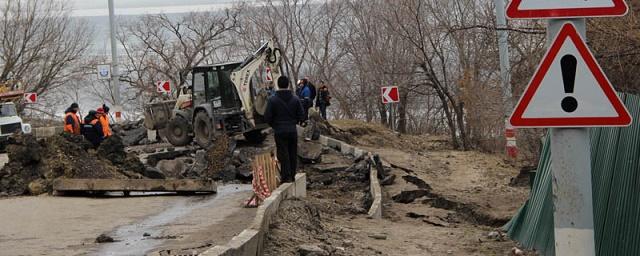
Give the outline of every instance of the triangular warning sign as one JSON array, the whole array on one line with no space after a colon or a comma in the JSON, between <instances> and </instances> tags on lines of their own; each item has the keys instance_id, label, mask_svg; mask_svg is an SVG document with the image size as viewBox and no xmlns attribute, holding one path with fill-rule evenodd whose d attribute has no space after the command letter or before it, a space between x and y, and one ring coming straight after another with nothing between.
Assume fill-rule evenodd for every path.
<instances>
[{"instance_id":1,"label":"triangular warning sign","mask_svg":"<svg viewBox=\"0 0 640 256\"><path fill-rule=\"evenodd\" d=\"M510 119L511 124L516 127L585 127L608 126L629 126L632 120L627 109L621 102L611 84L573 24L565 23L547 52L515 109Z\"/></svg>"},{"instance_id":2,"label":"triangular warning sign","mask_svg":"<svg viewBox=\"0 0 640 256\"><path fill-rule=\"evenodd\" d=\"M628 11L628 7L624 0L512 0L507 9L507 17L515 19L527 19L550 18L566 18L589 17L618 16L624 16Z\"/></svg>"}]
</instances>

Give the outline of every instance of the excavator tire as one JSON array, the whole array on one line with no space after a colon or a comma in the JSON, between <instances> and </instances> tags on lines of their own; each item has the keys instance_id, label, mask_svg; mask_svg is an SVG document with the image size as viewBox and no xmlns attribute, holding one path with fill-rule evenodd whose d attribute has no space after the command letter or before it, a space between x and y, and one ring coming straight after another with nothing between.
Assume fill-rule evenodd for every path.
<instances>
[{"instance_id":1,"label":"excavator tire","mask_svg":"<svg viewBox=\"0 0 640 256\"><path fill-rule=\"evenodd\" d=\"M177 117L172 118L167 125L166 130L166 137L169 142L174 146L184 146L188 145L193 141L193 137L189 135L191 128L187 120L180 116L175 116Z\"/></svg>"},{"instance_id":2,"label":"excavator tire","mask_svg":"<svg viewBox=\"0 0 640 256\"><path fill-rule=\"evenodd\" d=\"M201 111L196 114L193 125L195 140L198 145L203 148L206 149L213 143L213 139L215 134L214 127L213 127L211 119L205 111Z\"/></svg>"}]
</instances>

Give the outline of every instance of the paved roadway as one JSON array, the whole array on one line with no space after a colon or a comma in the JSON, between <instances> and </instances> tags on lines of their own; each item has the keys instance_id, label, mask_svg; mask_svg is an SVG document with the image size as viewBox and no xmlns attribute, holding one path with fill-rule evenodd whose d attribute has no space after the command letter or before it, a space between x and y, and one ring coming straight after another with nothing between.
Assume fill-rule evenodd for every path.
<instances>
[{"instance_id":1,"label":"paved roadway","mask_svg":"<svg viewBox=\"0 0 640 256\"><path fill-rule=\"evenodd\" d=\"M39 196L35 197L16 197L0 199L0 255L139 255L164 249L185 249L189 251L202 251L208 246L225 243L250 224L256 209L241 208L242 203L251 194L249 185L228 185L218 187L218 195L185 197L169 195L150 195L138 194L129 198L119 197L96 198ZM98 244L94 242L96 237L104 232L118 241L107 244ZM0 154L0 165L5 165L7 158L6 154Z\"/></svg>"}]
</instances>

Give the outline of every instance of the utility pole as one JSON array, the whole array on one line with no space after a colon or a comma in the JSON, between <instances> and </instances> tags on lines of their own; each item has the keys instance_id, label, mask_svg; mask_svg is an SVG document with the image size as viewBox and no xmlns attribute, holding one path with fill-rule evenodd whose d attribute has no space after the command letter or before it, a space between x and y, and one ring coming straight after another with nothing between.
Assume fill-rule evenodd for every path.
<instances>
[{"instance_id":1,"label":"utility pole","mask_svg":"<svg viewBox=\"0 0 640 256\"><path fill-rule=\"evenodd\" d=\"M507 26L505 12L505 5L504 0L495 0L497 33L498 38L501 79L503 91L504 116L505 124L506 151L509 156L513 158L517 158L517 145L514 127L510 124L509 119L514 107L514 103L512 97L512 90L510 82L510 66L508 42L508 31L506 30Z\"/></svg>"},{"instance_id":2,"label":"utility pole","mask_svg":"<svg viewBox=\"0 0 640 256\"><path fill-rule=\"evenodd\" d=\"M116 118L116 123L121 121L122 110L120 90L120 74L118 58L117 50L116 31L116 24L114 10L114 0L108 0L109 15L110 29L111 51L112 57L112 69L111 86L112 92L114 96L114 106Z\"/></svg>"}]
</instances>

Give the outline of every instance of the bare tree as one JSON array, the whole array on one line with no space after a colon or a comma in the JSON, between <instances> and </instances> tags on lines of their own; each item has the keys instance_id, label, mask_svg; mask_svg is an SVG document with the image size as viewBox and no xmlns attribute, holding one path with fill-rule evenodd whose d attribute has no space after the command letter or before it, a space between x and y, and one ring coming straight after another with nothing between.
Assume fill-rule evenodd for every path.
<instances>
[{"instance_id":1,"label":"bare tree","mask_svg":"<svg viewBox=\"0 0 640 256\"><path fill-rule=\"evenodd\" d=\"M74 72L73 66L88 47L91 34L88 27L79 22L73 20L70 16L70 10L64 2L52 0L4 1L0 7L3 16L0 20L0 83L6 84L20 82L26 91L33 92L43 95L50 91L59 87L71 79Z\"/></svg>"},{"instance_id":2,"label":"bare tree","mask_svg":"<svg viewBox=\"0 0 640 256\"><path fill-rule=\"evenodd\" d=\"M185 84L192 67L202 64L221 49L229 46L229 41L224 39L234 32L238 25L237 15L238 11L234 9L227 9L221 12L193 12L181 17L164 14L147 15L138 20L123 24L123 28L118 35L118 39L123 47L127 60L124 72L124 76L127 83L138 89L140 93L145 92L153 92L155 80L170 79L177 88Z\"/></svg>"}]
</instances>

